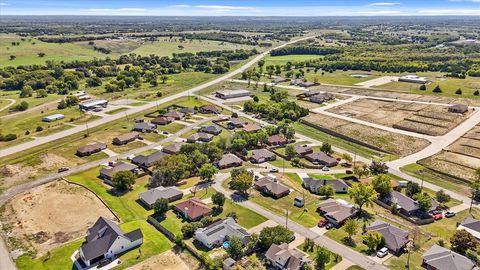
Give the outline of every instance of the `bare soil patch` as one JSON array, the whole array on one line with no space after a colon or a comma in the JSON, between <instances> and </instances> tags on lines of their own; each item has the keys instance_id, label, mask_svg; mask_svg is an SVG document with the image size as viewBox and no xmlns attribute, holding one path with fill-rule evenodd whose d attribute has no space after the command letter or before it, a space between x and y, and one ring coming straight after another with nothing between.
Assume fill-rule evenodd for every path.
<instances>
[{"instance_id":1,"label":"bare soil patch","mask_svg":"<svg viewBox=\"0 0 480 270\"><path fill-rule=\"evenodd\" d=\"M160 254L152 257L132 267L128 268L128 270L155 270L159 269L166 270L190 270L189 266L185 263L181 257L171 250L170 250Z\"/></svg>"},{"instance_id":2,"label":"bare soil patch","mask_svg":"<svg viewBox=\"0 0 480 270\"><path fill-rule=\"evenodd\" d=\"M3 233L8 237L11 250L16 250L20 249L25 252L36 252L38 256L44 255L47 251L65 243L85 236L86 229L90 226L101 216L111 219L114 218L113 214L107 209L95 195L82 187L60 180L44 185L35 188L27 192L17 195L9 202L5 206L4 210L1 214L1 221L5 230Z\"/></svg>"},{"instance_id":3,"label":"bare soil patch","mask_svg":"<svg viewBox=\"0 0 480 270\"><path fill-rule=\"evenodd\" d=\"M413 132L435 136L443 135L455 127L467 118L468 114L462 115L448 112L448 106L433 105L405 102L388 101L372 99L360 99L355 101L335 107L329 110L330 112L379 124Z\"/></svg>"},{"instance_id":4,"label":"bare soil patch","mask_svg":"<svg viewBox=\"0 0 480 270\"><path fill-rule=\"evenodd\" d=\"M363 125L340 119L320 114L311 113L311 114L303 119L305 122L309 123L319 129L324 129L345 137L364 144L388 153L395 154L401 156L406 156L419 151L430 144L427 140L390 132L383 130Z\"/></svg>"}]
</instances>

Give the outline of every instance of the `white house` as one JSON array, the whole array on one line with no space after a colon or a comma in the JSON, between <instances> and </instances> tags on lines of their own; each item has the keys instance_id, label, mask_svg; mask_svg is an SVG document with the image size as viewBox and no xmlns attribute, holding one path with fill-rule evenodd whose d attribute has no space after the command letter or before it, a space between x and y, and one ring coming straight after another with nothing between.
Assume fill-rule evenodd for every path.
<instances>
[{"instance_id":1,"label":"white house","mask_svg":"<svg viewBox=\"0 0 480 270\"><path fill-rule=\"evenodd\" d=\"M211 249L215 247L220 246L230 237L235 236L239 237L245 245L250 237L250 235L248 232L235 222L233 218L229 217L218 221L204 228L200 228L195 231L195 239L200 242L205 246Z\"/></svg>"},{"instance_id":2,"label":"white house","mask_svg":"<svg viewBox=\"0 0 480 270\"><path fill-rule=\"evenodd\" d=\"M457 230L461 230L463 229L470 233L471 234L476 238L480 240L480 220L479 220L472 218L468 217L470 218L467 218L462 222L460 224L457 228Z\"/></svg>"},{"instance_id":3,"label":"white house","mask_svg":"<svg viewBox=\"0 0 480 270\"><path fill-rule=\"evenodd\" d=\"M140 229L135 230L125 234L113 221L100 217L92 227L87 230L86 240L79 249L79 254L81 259L85 264L87 266L91 266L106 258L114 258L119 254L139 246L143 243L143 235Z\"/></svg>"}]
</instances>

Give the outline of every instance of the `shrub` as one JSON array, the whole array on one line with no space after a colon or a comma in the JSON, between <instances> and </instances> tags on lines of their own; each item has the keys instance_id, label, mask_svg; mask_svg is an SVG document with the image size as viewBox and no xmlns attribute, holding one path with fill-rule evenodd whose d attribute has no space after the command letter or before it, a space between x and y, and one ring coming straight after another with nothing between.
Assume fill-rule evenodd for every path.
<instances>
[{"instance_id":1,"label":"shrub","mask_svg":"<svg viewBox=\"0 0 480 270\"><path fill-rule=\"evenodd\" d=\"M43 127L39 126L36 127L36 132L40 132L43 131Z\"/></svg>"},{"instance_id":2,"label":"shrub","mask_svg":"<svg viewBox=\"0 0 480 270\"><path fill-rule=\"evenodd\" d=\"M434 93L441 93L442 91L440 87L439 86L438 84L436 87L435 85L435 88L433 90Z\"/></svg>"},{"instance_id":3,"label":"shrub","mask_svg":"<svg viewBox=\"0 0 480 270\"><path fill-rule=\"evenodd\" d=\"M6 135L0 135L0 141L11 141L17 139L17 138L16 134L8 134Z\"/></svg>"},{"instance_id":4,"label":"shrub","mask_svg":"<svg viewBox=\"0 0 480 270\"><path fill-rule=\"evenodd\" d=\"M460 95L462 95L462 91L460 88L456 90L455 94Z\"/></svg>"},{"instance_id":5,"label":"shrub","mask_svg":"<svg viewBox=\"0 0 480 270\"><path fill-rule=\"evenodd\" d=\"M426 89L426 85L424 84L422 84L419 89L420 90L425 91Z\"/></svg>"},{"instance_id":6,"label":"shrub","mask_svg":"<svg viewBox=\"0 0 480 270\"><path fill-rule=\"evenodd\" d=\"M480 95L480 91L479 90L475 90L475 93L474 91L473 95L478 96Z\"/></svg>"}]
</instances>

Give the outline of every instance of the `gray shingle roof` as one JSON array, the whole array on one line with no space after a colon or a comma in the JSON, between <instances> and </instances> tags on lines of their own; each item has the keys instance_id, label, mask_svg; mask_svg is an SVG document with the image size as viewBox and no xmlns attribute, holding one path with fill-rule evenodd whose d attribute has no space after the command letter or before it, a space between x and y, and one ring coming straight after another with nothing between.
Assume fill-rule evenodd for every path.
<instances>
[{"instance_id":1,"label":"gray shingle roof","mask_svg":"<svg viewBox=\"0 0 480 270\"><path fill-rule=\"evenodd\" d=\"M234 219L230 217L223 219L218 221L204 228L200 228L196 230L195 235L196 240L201 236L206 243L207 246L213 243L218 242L223 242L227 236L229 237L233 236L237 236L242 240L251 235L247 231L236 223Z\"/></svg>"},{"instance_id":2,"label":"gray shingle roof","mask_svg":"<svg viewBox=\"0 0 480 270\"><path fill-rule=\"evenodd\" d=\"M475 263L466 257L445 248L439 246L435 244L422 256L424 263L438 270L466 270L479 269L475 265Z\"/></svg>"},{"instance_id":3,"label":"gray shingle roof","mask_svg":"<svg viewBox=\"0 0 480 270\"><path fill-rule=\"evenodd\" d=\"M280 245L272 244L265 254L265 257L271 261L282 265L283 269L294 270L299 270L302 265L305 259L306 255L299 251L293 249L289 249L288 244L284 243Z\"/></svg>"},{"instance_id":4,"label":"gray shingle roof","mask_svg":"<svg viewBox=\"0 0 480 270\"><path fill-rule=\"evenodd\" d=\"M222 130L219 126L215 125L208 125L200 128L200 131L203 132L211 134L218 134L222 132Z\"/></svg>"},{"instance_id":5,"label":"gray shingle roof","mask_svg":"<svg viewBox=\"0 0 480 270\"><path fill-rule=\"evenodd\" d=\"M218 166L221 167L231 166L234 164L238 164L243 162L240 158L233 154L229 153L228 154L224 154L218 163Z\"/></svg>"},{"instance_id":6,"label":"gray shingle roof","mask_svg":"<svg viewBox=\"0 0 480 270\"><path fill-rule=\"evenodd\" d=\"M367 231L376 231L380 233L383 237L385 241L386 247L394 251L398 251L406 245L409 241L408 237L409 233L394 226L386 222L382 221L375 221L366 228Z\"/></svg>"},{"instance_id":7,"label":"gray shingle roof","mask_svg":"<svg viewBox=\"0 0 480 270\"><path fill-rule=\"evenodd\" d=\"M319 188L325 185L332 185L334 188L336 192L346 192L349 187L344 181L340 179L330 180L320 179L316 179L308 177L309 178L303 178L303 185L304 187L312 192L318 192Z\"/></svg>"},{"instance_id":8,"label":"gray shingle roof","mask_svg":"<svg viewBox=\"0 0 480 270\"><path fill-rule=\"evenodd\" d=\"M160 161L163 157L167 155L166 153L159 151L157 151L147 156L141 155L137 156L132 159L132 163L143 166L148 167L152 166L154 163Z\"/></svg>"},{"instance_id":9,"label":"gray shingle roof","mask_svg":"<svg viewBox=\"0 0 480 270\"><path fill-rule=\"evenodd\" d=\"M117 172L124 171L131 171L139 167L130 163L118 162L111 168L103 168L100 170L100 174L104 176L106 176L110 178Z\"/></svg>"},{"instance_id":10,"label":"gray shingle roof","mask_svg":"<svg viewBox=\"0 0 480 270\"><path fill-rule=\"evenodd\" d=\"M183 196L183 192L178 189L174 187L164 187L160 186L160 187L155 188L139 194L139 198L144 201L144 202L150 206L152 206L158 199L163 198L167 199L171 201L176 198L180 198Z\"/></svg>"},{"instance_id":11,"label":"gray shingle roof","mask_svg":"<svg viewBox=\"0 0 480 270\"><path fill-rule=\"evenodd\" d=\"M290 189L280 183L275 181L275 179L268 177L269 176L261 178L254 183L257 188L265 190L268 193L272 194L276 196L279 196L289 192Z\"/></svg>"},{"instance_id":12,"label":"gray shingle roof","mask_svg":"<svg viewBox=\"0 0 480 270\"><path fill-rule=\"evenodd\" d=\"M169 145L162 148L162 151L168 153L178 153L181 149L181 148L184 143L175 143L170 145Z\"/></svg>"},{"instance_id":13,"label":"gray shingle roof","mask_svg":"<svg viewBox=\"0 0 480 270\"><path fill-rule=\"evenodd\" d=\"M462 225L462 226L470 229L474 231L480 232L480 220L475 219L470 217L469 217L462 221L460 225Z\"/></svg>"}]
</instances>

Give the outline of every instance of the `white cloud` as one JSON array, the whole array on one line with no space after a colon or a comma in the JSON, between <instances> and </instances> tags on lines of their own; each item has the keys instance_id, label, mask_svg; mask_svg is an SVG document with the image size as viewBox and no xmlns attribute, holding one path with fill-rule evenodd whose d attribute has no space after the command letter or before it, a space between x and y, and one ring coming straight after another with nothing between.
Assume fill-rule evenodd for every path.
<instances>
[{"instance_id":1,"label":"white cloud","mask_svg":"<svg viewBox=\"0 0 480 270\"><path fill-rule=\"evenodd\" d=\"M257 10L257 9L253 7L241 6L235 6L217 5L197 5L194 7L199 8L205 9L220 10Z\"/></svg>"},{"instance_id":2,"label":"white cloud","mask_svg":"<svg viewBox=\"0 0 480 270\"><path fill-rule=\"evenodd\" d=\"M372 3L367 6L393 6L400 5L400 3L396 2L379 2L375 3Z\"/></svg>"},{"instance_id":3,"label":"white cloud","mask_svg":"<svg viewBox=\"0 0 480 270\"><path fill-rule=\"evenodd\" d=\"M354 12L351 14L365 15L369 15L373 16L378 15L400 15L404 14L400 11L398 10L381 10L377 11L362 11Z\"/></svg>"},{"instance_id":4,"label":"white cloud","mask_svg":"<svg viewBox=\"0 0 480 270\"><path fill-rule=\"evenodd\" d=\"M8 6L9 4L8 3L0 2L0 6Z\"/></svg>"},{"instance_id":5,"label":"white cloud","mask_svg":"<svg viewBox=\"0 0 480 270\"><path fill-rule=\"evenodd\" d=\"M480 9L433 9L429 10L418 10L419 14L436 16L445 15L443 16L454 15L471 15L480 16Z\"/></svg>"}]
</instances>

